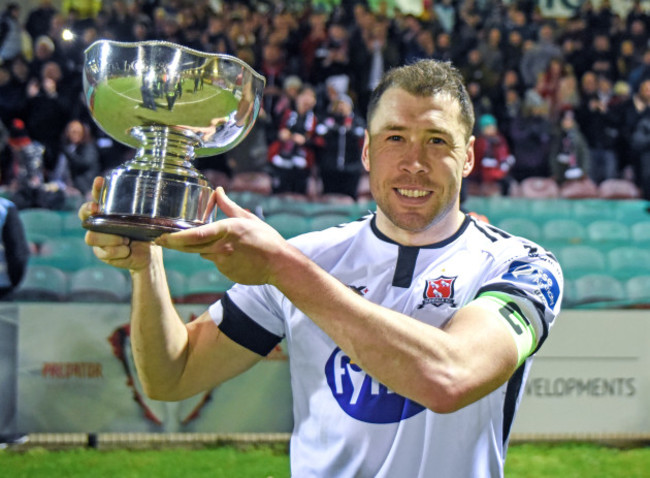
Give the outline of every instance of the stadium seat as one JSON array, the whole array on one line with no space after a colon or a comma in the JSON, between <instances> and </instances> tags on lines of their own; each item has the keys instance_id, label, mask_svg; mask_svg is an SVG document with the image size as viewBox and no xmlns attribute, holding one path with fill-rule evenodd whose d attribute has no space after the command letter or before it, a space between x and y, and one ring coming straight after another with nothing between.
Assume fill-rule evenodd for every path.
<instances>
[{"instance_id":1,"label":"stadium seat","mask_svg":"<svg viewBox=\"0 0 650 478\"><path fill-rule=\"evenodd\" d=\"M521 218L507 218L501 220L496 226L510 234L523 237L536 242L541 239L541 228L532 220Z\"/></svg>"},{"instance_id":2,"label":"stadium seat","mask_svg":"<svg viewBox=\"0 0 650 478\"><path fill-rule=\"evenodd\" d=\"M250 191L236 191L230 190L227 192L227 196L243 208L247 209L255 213L262 203L266 198L266 196Z\"/></svg>"},{"instance_id":3,"label":"stadium seat","mask_svg":"<svg viewBox=\"0 0 650 478\"><path fill-rule=\"evenodd\" d=\"M560 197L567 199L573 199L596 198L598 197L598 189L595 183L589 179L585 178L585 179L567 181L560 187Z\"/></svg>"},{"instance_id":4,"label":"stadium seat","mask_svg":"<svg viewBox=\"0 0 650 478\"><path fill-rule=\"evenodd\" d=\"M34 208L21 210L19 214L24 226L27 238L31 242L35 244L40 244L48 239L60 236L62 232L62 216L58 212L48 209Z\"/></svg>"},{"instance_id":5,"label":"stadium seat","mask_svg":"<svg viewBox=\"0 0 650 478\"><path fill-rule=\"evenodd\" d=\"M325 229L331 227L337 226L344 223L350 222L350 216L345 213L340 213L330 212L328 213L318 214L310 219L310 229L316 231Z\"/></svg>"},{"instance_id":6,"label":"stadium seat","mask_svg":"<svg viewBox=\"0 0 650 478\"><path fill-rule=\"evenodd\" d=\"M606 272L606 257L601 251L594 247L586 245L576 245L574 246L567 246L559 249L557 256L565 276L570 279L575 279L590 274Z\"/></svg>"},{"instance_id":7,"label":"stadium seat","mask_svg":"<svg viewBox=\"0 0 650 478\"><path fill-rule=\"evenodd\" d=\"M626 300L626 292L622 282L610 275L606 274L591 274L577 278L573 283L575 288L574 291L575 306L622 301Z\"/></svg>"},{"instance_id":8,"label":"stadium seat","mask_svg":"<svg viewBox=\"0 0 650 478\"><path fill-rule=\"evenodd\" d=\"M646 275L642 276L638 276L628 279L625 284L626 296L627 299L630 304L639 307L650 308L650 275Z\"/></svg>"},{"instance_id":9,"label":"stadium seat","mask_svg":"<svg viewBox=\"0 0 650 478\"><path fill-rule=\"evenodd\" d=\"M271 215L266 218L266 222L279 232L284 238L289 238L311 230L310 220L302 215L293 213L280 213Z\"/></svg>"},{"instance_id":10,"label":"stadium seat","mask_svg":"<svg viewBox=\"0 0 650 478\"><path fill-rule=\"evenodd\" d=\"M640 189L631 181L624 179L611 178L605 180L598 185L598 194L600 198L607 199L637 199L641 197Z\"/></svg>"},{"instance_id":11,"label":"stadium seat","mask_svg":"<svg viewBox=\"0 0 650 478\"><path fill-rule=\"evenodd\" d=\"M610 201L599 199L584 199L582 200L571 201L571 218L586 226L592 222L598 220L616 220L617 201Z\"/></svg>"},{"instance_id":12,"label":"stadium seat","mask_svg":"<svg viewBox=\"0 0 650 478\"><path fill-rule=\"evenodd\" d=\"M539 200L531 200L528 213L526 217L535 220L539 225L550 220L563 219L572 219L572 213L573 201L562 199L541 199Z\"/></svg>"},{"instance_id":13,"label":"stadium seat","mask_svg":"<svg viewBox=\"0 0 650 478\"><path fill-rule=\"evenodd\" d=\"M185 294L184 303L201 303L208 304L220 299L225 293L234 283L215 268L208 270L198 271L188 278L186 290Z\"/></svg>"},{"instance_id":14,"label":"stadium seat","mask_svg":"<svg viewBox=\"0 0 650 478\"><path fill-rule=\"evenodd\" d=\"M50 302L60 302L66 300L68 292L68 277L66 273L61 270L51 266L43 265L30 265L27 270L22 282L14 293L14 300L19 301Z\"/></svg>"},{"instance_id":15,"label":"stadium seat","mask_svg":"<svg viewBox=\"0 0 650 478\"><path fill-rule=\"evenodd\" d=\"M614 219L624 222L630 226L638 222L650 221L650 201L640 200L626 200L622 201L612 201L616 206Z\"/></svg>"},{"instance_id":16,"label":"stadium seat","mask_svg":"<svg viewBox=\"0 0 650 478\"><path fill-rule=\"evenodd\" d=\"M587 227L587 232L588 240L594 243L617 245L623 245L629 243L630 239L630 231L627 225L619 221L607 220L597 220L590 223Z\"/></svg>"},{"instance_id":17,"label":"stadium seat","mask_svg":"<svg viewBox=\"0 0 650 478\"><path fill-rule=\"evenodd\" d=\"M483 197L479 196L468 196L465 200L461 206L464 211L473 212L487 216L489 213L489 202L488 198Z\"/></svg>"},{"instance_id":18,"label":"stadium seat","mask_svg":"<svg viewBox=\"0 0 650 478\"><path fill-rule=\"evenodd\" d=\"M493 196L487 201L488 207L487 217L490 222L496 224L502 220L507 218L518 217L528 217L531 200L513 197Z\"/></svg>"},{"instance_id":19,"label":"stadium seat","mask_svg":"<svg viewBox=\"0 0 650 478\"><path fill-rule=\"evenodd\" d=\"M550 199L559 197L560 189L557 183L553 178L543 177L529 177L522 180L520 184L520 193L522 197L533 199Z\"/></svg>"},{"instance_id":20,"label":"stadium seat","mask_svg":"<svg viewBox=\"0 0 650 478\"><path fill-rule=\"evenodd\" d=\"M545 222L542 228L542 237L543 245L547 246L552 249L560 246L582 244L587 238L587 233L585 228L580 222L570 219L552 219Z\"/></svg>"},{"instance_id":21,"label":"stadium seat","mask_svg":"<svg viewBox=\"0 0 650 478\"><path fill-rule=\"evenodd\" d=\"M650 250L643 248L631 246L621 246L613 249L608 252L607 259L607 263L609 272L619 279L626 280L636 276L650 275Z\"/></svg>"},{"instance_id":22,"label":"stadium seat","mask_svg":"<svg viewBox=\"0 0 650 478\"><path fill-rule=\"evenodd\" d=\"M69 237L84 237L87 230L82 227L81 221L78 216L76 212L71 211L63 213L62 220L62 228L61 235Z\"/></svg>"},{"instance_id":23,"label":"stadium seat","mask_svg":"<svg viewBox=\"0 0 650 478\"><path fill-rule=\"evenodd\" d=\"M650 220L639 222L634 224L630 227L632 243L636 245L646 246L650 246Z\"/></svg>"},{"instance_id":24,"label":"stadium seat","mask_svg":"<svg viewBox=\"0 0 650 478\"><path fill-rule=\"evenodd\" d=\"M94 266L82 269L74 273L71 277L70 281L69 300L75 302L124 302L128 300L130 293L130 283L125 274L118 269L108 266Z\"/></svg>"},{"instance_id":25,"label":"stadium seat","mask_svg":"<svg viewBox=\"0 0 650 478\"><path fill-rule=\"evenodd\" d=\"M100 265L99 260L95 258L91 248L85 242L83 238L79 237L67 237L61 236L48 239L42 243L38 254L30 257L30 265L45 265L52 266L67 272L73 272L92 265Z\"/></svg>"},{"instance_id":26,"label":"stadium seat","mask_svg":"<svg viewBox=\"0 0 650 478\"><path fill-rule=\"evenodd\" d=\"M202 258L199 254L187 253L171 249L163 249L163 259L167 270L174 270L183 274L187 277L200 270L210 269L215 266L209 261Z\"/></svg>"}]
</instances>

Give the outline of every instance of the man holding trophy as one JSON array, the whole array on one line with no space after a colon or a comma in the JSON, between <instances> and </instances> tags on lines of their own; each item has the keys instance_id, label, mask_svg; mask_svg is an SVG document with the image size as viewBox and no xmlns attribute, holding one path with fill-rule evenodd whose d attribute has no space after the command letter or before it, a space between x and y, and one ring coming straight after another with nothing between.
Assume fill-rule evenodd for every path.
<instances>
[{"instance_id":1,"label":"man holding trophy","mask_svg":"<svg viewBox=\"0 0 650 478\"><path fill-rule=\"evenodd\" d=\"M426 60L388 72L372 95L361 160L369 175L377 212L349 224L284 240L274 229L230 200L221 187L209 196L227 219L196 224L190 221L146 235L120 227L94 228L93 216L129 216L131 212L106 213L107 179L96 179L94 187L96 202L85 203L78 214L90 229L85 240L103 262L130 270L133 286L131 337L136 366L145 391L156 400L180 400L211 388L251 368L286 337L289 354L294 407L294 428L291 441L291 475L298 477L417 477L502 476L510 429L534 353L544 341L560 307L563 276L554 257L535 244L469 218L459 210L460 183L474 167L473 109L460 75L450 64ZM163 247L199 254L238 284L196 320L187 324L177 315L168 289L162 255Z\"/></svg>"}]
</instances>

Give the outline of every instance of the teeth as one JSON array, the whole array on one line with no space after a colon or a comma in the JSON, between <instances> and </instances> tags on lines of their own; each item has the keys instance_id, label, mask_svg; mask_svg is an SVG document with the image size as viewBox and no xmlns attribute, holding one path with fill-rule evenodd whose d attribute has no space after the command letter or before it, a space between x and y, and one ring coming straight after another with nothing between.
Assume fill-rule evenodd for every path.
<instances>
[{"instance_id":1,"label":"teeth","mask_svg":"<svg viewBox=\"0 0 650 478\"><path fill-rule=\"evenodd\" d=\"M397 191L402 195L408 197L416 198L425 196L429 194L429 192L427 191L422 190L402 189L398 188Z\"/></svg>"}]
</instances>

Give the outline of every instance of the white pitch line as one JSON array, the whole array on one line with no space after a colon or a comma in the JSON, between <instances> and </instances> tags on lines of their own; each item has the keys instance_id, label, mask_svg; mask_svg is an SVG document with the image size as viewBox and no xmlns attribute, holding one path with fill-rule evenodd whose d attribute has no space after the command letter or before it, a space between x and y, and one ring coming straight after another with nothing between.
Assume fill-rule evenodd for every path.
<instances>
[{"instance_id":1,"label":"white pitch line","mask_svg":"<svg viewBox=\"0 0 650 478\"><path fill-rule=\"evenodd\" d=\"M127 93L133 91L140 91L137 87L127 90L123 93L118 91L112 87L107 83L109 88L118 95L133 101L141 102L141 97L139 96L135 98L126 94ZM221 93L217 92L212 95L199 100L189 101L180 101L174 104L179 105L186 105L203 102L209 100Z\"/></svg>"}]
</instances>

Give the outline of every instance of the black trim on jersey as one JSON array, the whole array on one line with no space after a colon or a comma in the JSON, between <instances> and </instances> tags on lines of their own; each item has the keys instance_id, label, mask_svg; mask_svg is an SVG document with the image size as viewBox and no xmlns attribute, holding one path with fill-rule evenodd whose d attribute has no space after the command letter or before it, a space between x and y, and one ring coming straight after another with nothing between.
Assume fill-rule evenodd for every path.
<instances>
[{"instance_id":1,"label":"black trim on jersey","mask_svg":"<svg viewBox=\"0 0 650 478\"><path fill-rule=\"evenodd\" d=\"M473 218L473 222L478 231L484 235L492 242L497 242L499 239L491 234L490 232L497 233L497 231L493 231L492 229L488 227L488 224L478 220L474 219ZM504 239L512 236L504 236L503 231L498 232Z\"/></svg>"},{"instance_id":2,"label":"black trim on jersey","mask_svg":"<svg viewBox=\"0 0 650 478\"><path fill-rule=\"evenodd\" d=\"M503 412L503 446L505 446L508 440L514 419L516 408L517 400L523 384L523 380L526 362L524 362L515 372L508 382L506 390Z\"/></svg>"},{"instance_id":3,"label":"black trim on jersey","mask_svg":"<svg viewBox=\"0 0 650 478\"><path fill-rule=\"evenodd\" d=\"M420 248L416 247L399 246L398 251L398 256L392 283L392 287L409 288L412 282L418 255Z\"/></svg>"},{"instance_id":4,"label":"black trim on jersey","mask_svg":"<svg viewBox=\"0 0 650 478\"><path fill-rule=\"evenodd\" d=\"M220 330L232 340L246 348L262 356L266 356L283 338L268 331L244 313L229 297L227 292L221 300L223 311L223 319L219 326Z\"/></svg>"},{"instance_id":5,"label":"black trim on jersey","mask_svg":"<svg viewBox=\"0 0 650 478\"><path fill-rule=\"evenodd\" d=\"M429 249L441 248L449 244L454 241L463 234L471 222L471 219L466 215L461 225L457 231L448 238L442 241L433 244L421 246L417 246L418 248ZM378 239L382 240L382 241L401 246L401 245L384 234L379 230L376 224L376 213L371 220L371 229ZM405 247L416 247L414 246L402 246Z\"/></svg>"},{"instance_id":6,"label":"black trim on jersey","mask_svg":"<svg viewBox=\"0 0 650 478\"><path fill-rule=\"evenodd\" d=\"M543 304L527 295L524 292L510 284L504 283L500 283L498 284L490 284L478 290L474 298L476 298L485 292L493 291L524 298L530 302L535 308L541 319L542 329L542 335L539 339L536 349L530 354L534 355L545 341L548 335L548 325L545 319L545 307Z\"/></svg>"}]
</instances>

